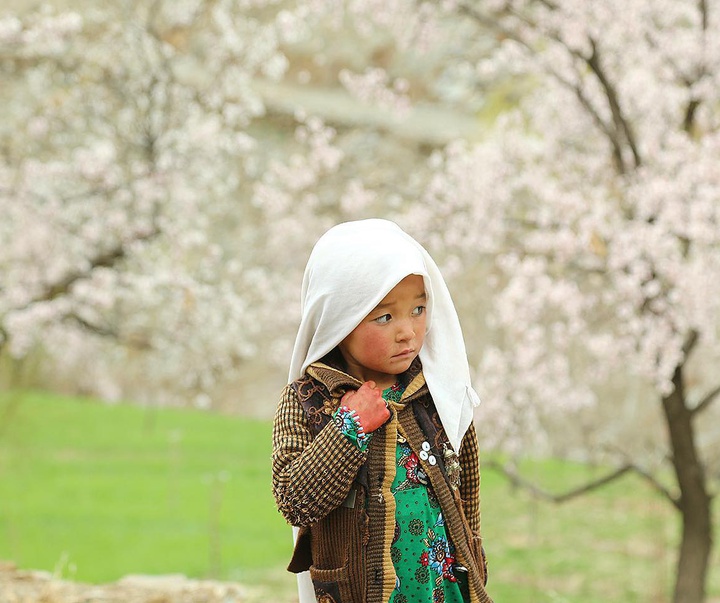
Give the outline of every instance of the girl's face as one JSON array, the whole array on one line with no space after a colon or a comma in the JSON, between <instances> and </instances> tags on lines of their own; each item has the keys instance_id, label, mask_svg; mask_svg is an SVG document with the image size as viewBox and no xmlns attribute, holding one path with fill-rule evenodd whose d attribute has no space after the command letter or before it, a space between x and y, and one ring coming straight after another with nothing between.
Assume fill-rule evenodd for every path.
<instances>
[{"instance_id":1,"label":"girl's face","mask_svg":"<svg viewBox=\"0 0 720 603\"><path fill-rule=\"evenodd\" d=\"M427 299L422 276L411 274L398 283L378 305L338 346L348 366L348 372L362 381L374 380L379 388L384 389L394 384L398 375L408 369L421 350L424 341L426 328L426 310L425 306Z\"/></svg>"}]
</instances>

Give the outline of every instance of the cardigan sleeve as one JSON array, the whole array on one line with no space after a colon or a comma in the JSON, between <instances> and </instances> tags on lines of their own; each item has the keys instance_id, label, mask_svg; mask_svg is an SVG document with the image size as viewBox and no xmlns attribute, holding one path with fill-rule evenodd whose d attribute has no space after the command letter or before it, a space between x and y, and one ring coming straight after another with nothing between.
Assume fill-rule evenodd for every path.
<instances>
[{"instance_id":1,"label":"cardigan sleeve","mask_svg":"<svg viewBox=\"0 0 720 603\"><path fill-rule=\"evenodd\" d=\"M473 533L480 535L480 484L479 451L476 430L472 422L462 441L459 458L460 464L462 469L460 487L460 493L463 504L463 510Z\"/></svg>"},{"instance_id":2,"label":"cardigan sleeve","mask_svg":"<svg viewBox=\"0 0 720 603\"><path fill-rule=\"evenodd\" d=\"M359 449L337 428L333 421L328 422L314 439L305 413L295 391L288 386L284 390L276 412L273 428L272 477L272 490L279 510L290 524L300 527L314 524L343 503L360 468L367 458L367 452Z\"/></svg>"},{"instance_id":3,"label":"cardigan sleeve","mask_svg":"<svg viewBox=\"0 0 720 603\"><path fill-rule=\"evenodd\" d=\"M487 585L488 573L487 563L481 535L480 486L479 450L476 430L472 422L462 441L459 459L462 468L460 488L460 493L464 513L472 532L473 546L477 560L480 565L483 582Z\"/></svg>"}]
</instances>

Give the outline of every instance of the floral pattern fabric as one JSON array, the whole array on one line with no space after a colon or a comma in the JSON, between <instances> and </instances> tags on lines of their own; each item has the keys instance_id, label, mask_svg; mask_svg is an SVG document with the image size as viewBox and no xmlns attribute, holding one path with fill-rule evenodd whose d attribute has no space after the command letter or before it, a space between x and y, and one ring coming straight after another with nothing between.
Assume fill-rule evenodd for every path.
<instances>
[{"instance_id":1,"label":"floral pattern fabric","mask_svg":"<svg viewBox=\"0 0 720 603\"><path fill-rule=\"evenodd\" d=\"M355 444L361 451L366 451L372 434L365 433L362 425L355 411L350 409L346 406L341 406L333 415L333 421L342 434Z\"/></svg>"}]
</instances>

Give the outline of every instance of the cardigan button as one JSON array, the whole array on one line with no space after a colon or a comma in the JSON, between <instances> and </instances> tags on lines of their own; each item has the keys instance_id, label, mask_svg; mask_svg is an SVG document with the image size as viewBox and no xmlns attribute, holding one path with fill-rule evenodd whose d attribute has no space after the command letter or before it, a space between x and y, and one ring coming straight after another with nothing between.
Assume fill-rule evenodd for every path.
<instances>
[{"instance_id":1,"label":"cardigan button","mask_svg":"<svg viewBox=\"0 0 720 603\"><path fill-rule=\"evenodd\" d=\"M422 451L429 452L431 448L429 442L425 441L421 444Z\"/></svg>"},{"instance_id":2,"label":"cardigan button","mask_svg":"<svg viewBox=\"0 0 720 603\"><path fill-rule=\"evenodd\" d=\"M433 466L436 465L437 461L435 457L436 456L430 455L429 456L427 460L428 460L429 464Z\"/></svg>"},{"instance_id":3,"label":"cardigan button","mask_svg":"<svg viewBox=\"0 0 720 603\"><path fill-rule=\"evenodd\" d=\"M424 450L423 450L419 452L419 455L418 455L421 460L426 461L428 460L429 456L428 452Z\"/></svg>"}]
</instances>

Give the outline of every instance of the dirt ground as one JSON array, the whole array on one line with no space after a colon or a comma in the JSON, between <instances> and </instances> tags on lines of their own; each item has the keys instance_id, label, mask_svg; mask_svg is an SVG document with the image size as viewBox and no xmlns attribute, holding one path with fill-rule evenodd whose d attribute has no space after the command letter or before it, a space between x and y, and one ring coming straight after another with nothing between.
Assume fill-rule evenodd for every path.
<instances>
[{"instance_id":1,"label":"dirt ground","mask_svg":"<svg viewBox=\"0 0 720 603\"><path fill-rule=\"evenodd\" d=\"M156 576L127 576L114 583L101 585L84 584L55 579L49 572L20 570L13 563L0 561L0 603L247 603L258 600L257 593L252 593L242 585L224 582L192 580L180 575Z\"/></svg>"}]
</instances>

